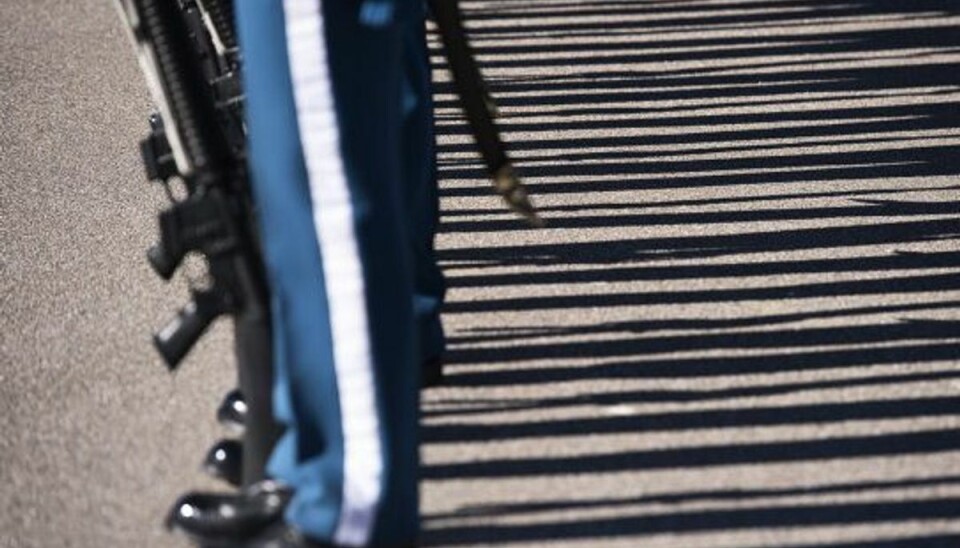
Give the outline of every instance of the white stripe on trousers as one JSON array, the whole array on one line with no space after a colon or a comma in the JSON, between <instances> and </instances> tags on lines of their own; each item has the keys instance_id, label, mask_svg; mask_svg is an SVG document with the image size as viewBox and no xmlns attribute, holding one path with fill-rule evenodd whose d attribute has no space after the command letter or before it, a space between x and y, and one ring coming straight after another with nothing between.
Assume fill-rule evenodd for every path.
<instances>
[{"instance_id":1,"label":"white stripe on trousers","mask_svg":"<svg viewBox=\"0 0 960 548\"><path fill-rule=\"evenodd\" d=\"M354 213L340 149L340 139L327 54L321 0L284 0L286 37L299 130L308 176L314 216L314 224L322 258L326 292L329 305L334 362L342 421L344 452L342 505L333 542L347 546L363 546L369 542L382 493L383 459L377 412L376 390L367 313L364 278L354 222Z\"/></svg>"}]
</instances>

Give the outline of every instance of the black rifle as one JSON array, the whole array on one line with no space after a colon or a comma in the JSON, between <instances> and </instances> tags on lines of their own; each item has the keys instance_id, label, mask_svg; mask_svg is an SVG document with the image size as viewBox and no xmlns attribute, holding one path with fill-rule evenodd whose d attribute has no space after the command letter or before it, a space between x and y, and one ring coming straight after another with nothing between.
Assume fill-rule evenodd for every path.
<instances>
[{"instance_id":1,"label":"black rifle","mask_svg":"<svg viewBox=\"0 0 960 548\"><path fill-rule=\"evenodd\" d=\"M206 0L203 7L192 0L115 0L125 22L159 113L151 117L151 134L140 144L148 178L165 186L173 204L160 214L160 242L148 251L149 262L161 278L170 279L188 254L200 254L207 263L209 278L206 287L192 290L192 299L169 324L154 335L154 344L169 368L173 371L216 317L229 314L234 320L239 383L249 409L244 442L244 483L251 483L263 477L266 460L279 431L271 418L272 365L268 295L256 234L243 150L242 101L237 75L238 65L229 2ZM177 180L182 181L187 196L176 199L170 185Z\"/></svg>"}]
</instances>

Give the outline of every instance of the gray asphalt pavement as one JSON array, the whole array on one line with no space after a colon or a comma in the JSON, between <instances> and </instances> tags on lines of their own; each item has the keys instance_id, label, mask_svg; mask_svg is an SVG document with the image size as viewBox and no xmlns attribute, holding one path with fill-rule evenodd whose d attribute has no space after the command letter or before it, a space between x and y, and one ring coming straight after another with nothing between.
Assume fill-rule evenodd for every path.
<instances>
[{"instance_id":1,"label":"gray asphalt pavement","mask_svg":"<svg viewBox=\"0 0 960 548\"><path fill-rule=\"evenodd\" d=\"M960 218L960 6L954 0L490 0L464 2L479 55L500 107L507 138L550 227L532 231L504 211L489 191L447 85L437 88L444 231L438 242L451 287L445 321L451 340L449 384L423 398L425 546L774 547L960 546ZM197 471L200 457L220 434L212 413L219 398L233 383L229 328L219 324L176 375L168 375L149 346L149 336L184 299L185 283L161 284L141 257L152 240L163 193L143 182L136 144L145 132L150 101L113 9L107 0L0 2L0 511L0 547L181 547L159 524L168 504L186 488L220 488Z\"/></svg>"}]
</instances>

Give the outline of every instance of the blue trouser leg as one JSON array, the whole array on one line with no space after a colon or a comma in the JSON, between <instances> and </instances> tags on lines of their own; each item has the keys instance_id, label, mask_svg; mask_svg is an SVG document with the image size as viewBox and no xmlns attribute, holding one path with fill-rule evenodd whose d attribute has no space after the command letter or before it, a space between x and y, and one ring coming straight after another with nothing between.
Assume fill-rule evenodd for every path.
<instances>
[{"instance_id":1,"label":"blue trouser leg","mask_svg":"<svg viewBox=\"0 0 960 548\"><path fill-rule=\"evenodd\" d=\"M421 3L420 10L403 26L404 114L402 149L405 206L410 227L409 234L414 266L414 309L418 330L421 360L427 360L439 357L445 349L445 338L439 315L445 292L445 282L437 263L434 247L434 238L438 228L439 208L430 67L425 37L424 10Z\"/></svg>"},{"instance_id":2,"label":"blue trouser leg","mask_svg":"<svg viewBox=\"0 0 960 548\"><path fill-rule=\"evenodd\" d=\"M413 542L418 534L417 459L418 372L413 301L413 269L403 200L402 123L402 54L400 25L389 17L377 19L377 27L359 23L359 2L335 0L240 0L237 5L246 92L250 165L275 318L275 414L287 428L272 457L269 473L297 489L285 516L290 523L315 539L349 545L389 546Z\"/></svg>"}]
</instances>

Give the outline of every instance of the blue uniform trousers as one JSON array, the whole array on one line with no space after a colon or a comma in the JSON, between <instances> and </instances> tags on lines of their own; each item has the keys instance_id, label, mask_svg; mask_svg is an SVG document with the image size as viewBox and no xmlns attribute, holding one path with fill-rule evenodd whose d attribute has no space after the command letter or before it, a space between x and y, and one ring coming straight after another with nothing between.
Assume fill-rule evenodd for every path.
<instances>
[{"instance_id":1,"label":"blue uniform trousers","mask_svg":"<svg viewBox=\"0 0 960 548\"><path fill-rule=\"evenodd\" d=\"M444 283L435 262L432 243L437 221L437 199L428 67L424 38L422 5L416 0L239 0L236 5L244 73L251 173L272 302L275 350L274 414L287 428L272 456L268 473L297 489L286 513L287 521L314 539L350 546L389 546L413 543L418 534L418 399L420 362L443 351L443 332L438 318Z\"/></svg>"}]
</instances>

